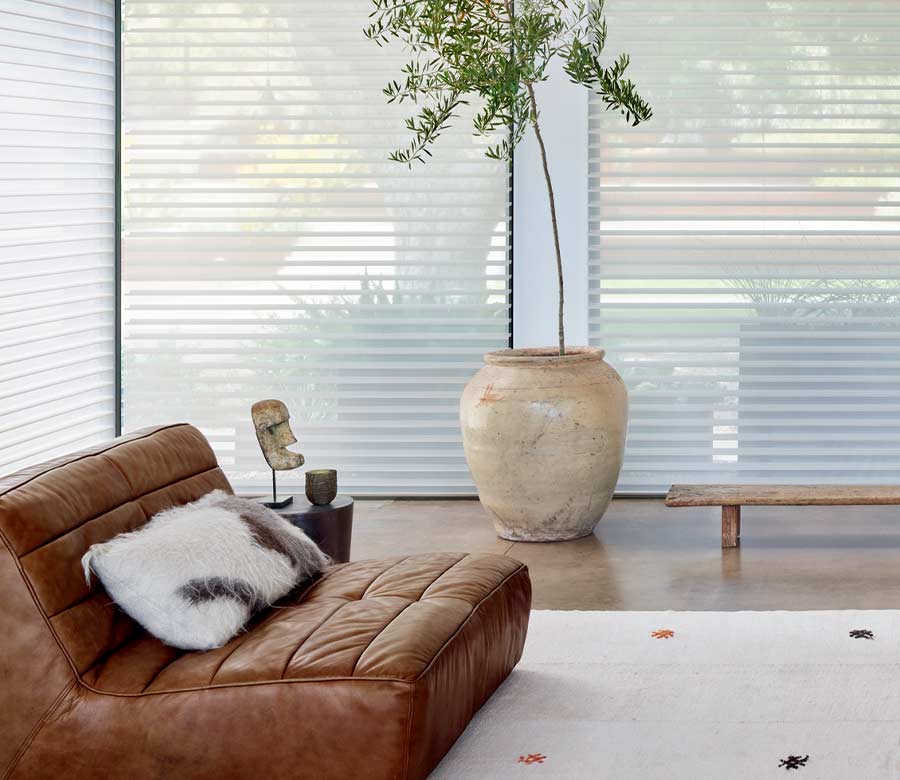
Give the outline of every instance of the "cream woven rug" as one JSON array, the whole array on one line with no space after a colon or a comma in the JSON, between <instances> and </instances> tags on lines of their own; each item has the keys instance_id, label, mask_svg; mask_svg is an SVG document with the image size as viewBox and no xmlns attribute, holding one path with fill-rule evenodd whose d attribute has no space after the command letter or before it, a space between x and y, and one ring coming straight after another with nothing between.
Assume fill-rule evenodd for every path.
<instances>
[{"instance_id":1,"label":"cream woven rug","mask_svg":"<svg viewBox=\"0 0 900 780\"><path fill-rule=\"evenodd\" d=\"M763 780L774 778L805 780L900 780L900 611L738 612L537 612L533 612L523 661L480 712L432 775L433 780L553 779L628 780Z\"/></svg>"}]
</instances>

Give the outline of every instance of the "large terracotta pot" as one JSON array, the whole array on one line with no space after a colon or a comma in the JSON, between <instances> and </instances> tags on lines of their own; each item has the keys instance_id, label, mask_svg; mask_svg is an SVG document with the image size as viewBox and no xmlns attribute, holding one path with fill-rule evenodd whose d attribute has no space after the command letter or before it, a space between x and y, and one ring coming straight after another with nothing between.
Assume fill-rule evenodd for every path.
<instances>
[{"instance_id":1,"label":"large terracotta pot","mask_svg":"<svg viewBox=\"0 0 900 780\"><path fill-rule=\"evenodd\" d=\"M462 435L467 460L482 502L491 515L499 537L517 541L555 541L578 538L590 534L606 510L613 494L623 459L628 411L627 391L619 374L603 360L603 350L577 346L562 357L550 348L505 350L485 354L486 365L467 383L460 405Z\"/></svg>"}]
</instances>

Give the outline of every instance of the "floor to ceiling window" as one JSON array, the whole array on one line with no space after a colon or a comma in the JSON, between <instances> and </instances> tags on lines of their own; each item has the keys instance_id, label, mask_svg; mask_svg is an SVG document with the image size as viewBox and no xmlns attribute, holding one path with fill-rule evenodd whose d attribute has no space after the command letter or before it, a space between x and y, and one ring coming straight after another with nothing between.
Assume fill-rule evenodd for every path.
<instances>
[{"instance_id":1,"label":"floor to ceiling window","mask_svg":"<svg viewBox=\"0 0 900 780\"><path fill-rule=\"evenodd\" d=\"M288 402L309 467L337 466L343 487L358 494L453 494L473 491L459 443L457 404L460 390L488 350L506 346L510 326L506 166L487 160L463 117L439 140L434 161L410 171L386 158L405 138L406 106L386 106L380 87L399 74L405 54L364 40L367 1L174 3L123 0L123 428L187 419L205 430L238 488L265 487L268 477L248 416L252 401L273 396ZM657 492L676 481L891 481L900 464L900 232L900 52L896 9L890 0L797 0L792 3L691 0L676 13L667 3L620 0L609 4L610 51L631 53L631 75L655 110L652 121L633 129L589 103L586 175L572 174L585 148L550 148L562 191L588 186L588 288L569 287L568 307L589 316L590 341L603 346L630 386L632 423L620 491ZM115 430L115 11L110 0L9 0L0 10L0 160L0 473L109 437ZM516 279L530 277L523 257Z\"/></svg>"},{"instance_id":2,"label":"floor to ceiling window","mask_svg":"<svg viewBox=\"0 0 900 780\"><path fill-rule=\"evenodd\" d=\"M900 22L896 3L883 0L797 0L792 3L694 0L676 6L656 0L619 0L609 4L610 47L632 54L632 75L655 110L653 121L636 128L624 127L594 102L590 115L590 316L592 341L603 346L630 386L632 421L621 491L659 491L675 481L787 481L895 482L900 463L900 78Z\"/></svg>"},{"instance_id":3,"label":"floor to ceiling window","mask_svg":"<svg viewBox=\"0 0 900 780\"><path fill-rule=\"evenodd\" d=\"M0 474L107 439L115 434L115 16L113 3L107 0L69 0L59 4L29 0L5 0L0 7L0 311Z\"/></svg>"},{"instance_id":4,"label":"floor to ceiling window","mask_svg":"<svg viewBox=\"0 0 900 780\"><path fill-rule=\"evenodd\" d=\"M265 487L269 478L249 419L251 403L271 396L285 400L309 467L337 467L342 488L361 494L473 493L460 442L457 407L460 390L488 350L507 346L509 326L507 240L508 177L505 167L482 156L487 142L471 138L469 118L459 120L438 142L433 160L410 171L386 157L405 137L406 106L387 106L380 89L399 75L404 52L380 48L363 37L368 1L170 3L123 0L123 408L125 429L162 421L189 420L205 430L236 487Z\"/></svg>"}]
</instances>

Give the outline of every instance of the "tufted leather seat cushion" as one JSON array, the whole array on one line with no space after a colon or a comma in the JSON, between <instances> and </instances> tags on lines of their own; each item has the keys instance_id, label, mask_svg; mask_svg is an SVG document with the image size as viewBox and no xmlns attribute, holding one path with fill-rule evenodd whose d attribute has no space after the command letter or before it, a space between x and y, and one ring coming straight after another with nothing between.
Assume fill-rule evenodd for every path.
<instances>
[{"instance_id":1,"label":"tufted leather seat cushion","mask_svg":"<svg viewBox=\"0 0 900 780\"><path fill-rule=\"evenodd\" d=\"M331 567L321 579L306 590L283 601L249 629L218 650L195 654L168 647L145 633L106 658L83 676L85 681L99 691L119 693L153 693L227 685L332 678L388 678L409 682L419 679L440 652L453 652L451 640L479 606L524 567L512 559L493 555L431 554L393 559L363 561Z\"/></svg>"},{"instance_id":2,"label":"tufted leather seat cushion","mask_svg":"<svg viewBox=\"0 0 900 780\"><path fill-rule=\"evenodd\" d=\"M0 586L5 598L0 620L0 774L4 780L63 778L234 780L259 776L272 780L417 780L426 778L475 713L518 662L525 641L532 591L526 567L504 556L438 553L333 566L317 581L268 610L225 647L204 654L168 648L117 611L102 587L85 585L79 559L90 544L138 527L160 508L190 501L214 488L231 489L202 433L186 425L149 430L0 480Z\"/></svg>"}]
</instances>

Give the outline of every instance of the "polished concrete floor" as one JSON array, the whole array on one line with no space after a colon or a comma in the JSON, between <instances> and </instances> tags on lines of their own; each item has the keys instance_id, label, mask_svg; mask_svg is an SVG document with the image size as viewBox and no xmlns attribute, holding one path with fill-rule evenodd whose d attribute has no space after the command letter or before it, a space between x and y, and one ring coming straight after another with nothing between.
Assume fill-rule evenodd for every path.
<instances>
[{"instance_id":1,"label":"polished concrete floor","mask_svg":"<svg viewBox=\"0 0 900 780\"><path fill-rule=\"evenodd\" d=\"M718 508L668 509L657 499L620 499L615 501L592 536L578 541L548 544L511 543L495 537L490 521L477 501L359 501L355 511L352 556L354 560L431 551L487 551L510 556L528 564L532 576L535 609L586 610L787 610L900 608L900 507L744 507L741 546L723 551L720 546L720 514Z\"/></svg>"}]
</instances>

